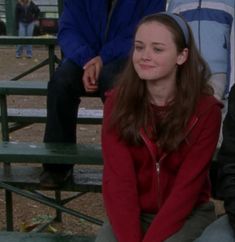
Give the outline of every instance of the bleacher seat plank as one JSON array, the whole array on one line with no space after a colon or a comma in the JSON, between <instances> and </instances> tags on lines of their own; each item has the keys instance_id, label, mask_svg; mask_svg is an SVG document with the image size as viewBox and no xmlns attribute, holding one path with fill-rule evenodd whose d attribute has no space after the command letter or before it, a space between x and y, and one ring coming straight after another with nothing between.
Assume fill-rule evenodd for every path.
<instances>
[{"instance_id":1,"label":"bleacher seat plank","mask_svg":"<svg viewBox=\"0 0 235 242\"><path fill-rule=\"evenodd\" d=\"M5 168L0 168L0 175L1 181L10 185L15 186L22 189L31 190L56 190L54 189L44 188L40 186L39 178L42 171L42 167L23 166L12 166L9 170ZM60 191L93 192L101 192L102 180L102 169L97 167L98 168L76 168L75 166L73 174L73 180L63 184L59 188Z\"/></svg>"},{"instance_id":2,"label":"bleacher seat plank","mask_svg":"<svg viewBox=\"0 0 235 242\"><path fill-rule=\"evenodd\" d=\"M22 108L8 108L8 122L32 123L46 123L47 113L46 109L32 109L26 108L28 109ZM101 109L95 109L79 108L78 115L77 123L84 124L102 124L103 112Z\"/></svg>"},{"instance_id":3,"label":"bleacher seat plank","mask_svg":"<svg viewBox=\"0 0 235 242\"><path fill-rule=\"evenodd\" d=\"M21 81L0 81L0 94L7 95L46 95L47 93L47 84L49 84L45 81L25 81L19 80Z\"/></svg>"},{"instance_id":4,"label":"bleacher seat plank","mask_svg":"<svg viewBox=\"0 0 235 242\"><path fill-rule=\"evenodd\" d=\"M20 142L2 142L0 145L0 162L9 162L18 163L22 162L29 163L43 163L70 164L79 163L77 164L95 165L99 164L102 165L103 161L102 162L101 146L97 144L82 144L60 143L42 143Z\"/></svg>"},{"instance_id":5,"label":"bleacher seat plank","mask_svg":"<svg viewBox=\"0 0 235 242\"><path fill-rule=\"evenodd\" d=\"M12 80L1 80L0 83L0 95L31 95L46 96L47 94L47 87L48 83L47 81L21 80L14 81ZM99 97L98 93L87 93L83 95L86 97Z\"/></svg>"},{"instance_id":6,"label":"bleacher seat plank","mask_svg":"<svg viewBox=\"0 0 235 242\"><path fill-rule=\"evenodd\" d=\"M0 242L94 242L95 240L95 238L94 237L90 237L74 235L69 235L58 233L53 234L45 233L32 233L14 232L1 232L0 235Z\"/></svg>"}]
</instances>

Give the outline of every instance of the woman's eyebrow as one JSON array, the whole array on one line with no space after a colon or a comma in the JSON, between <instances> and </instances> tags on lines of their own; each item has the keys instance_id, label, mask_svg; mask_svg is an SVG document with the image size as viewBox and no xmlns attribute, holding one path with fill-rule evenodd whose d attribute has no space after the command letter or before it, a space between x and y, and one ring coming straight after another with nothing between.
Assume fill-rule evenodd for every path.
<instances>
[{"instance_id":1,"label":"woman's eyebrow","mask_svg":"<svg viewBox=\"0 0 235 242\"><path fill-rule=\"evenodd\" d=\"M141 43L142 45L143 41L137 40L136 40L133 42L137 43Z\"/></svg>"},{"instance_id":2,"label":"woman's eyebrow","mask_svg":"<svg viewBox=\"0 0 235 242\"><path fill-rule=\"evenodd\" d=\"M161 42L152 42L152 45L163 45L164 47L165 44Z\"/></svg>"}]
</instances>

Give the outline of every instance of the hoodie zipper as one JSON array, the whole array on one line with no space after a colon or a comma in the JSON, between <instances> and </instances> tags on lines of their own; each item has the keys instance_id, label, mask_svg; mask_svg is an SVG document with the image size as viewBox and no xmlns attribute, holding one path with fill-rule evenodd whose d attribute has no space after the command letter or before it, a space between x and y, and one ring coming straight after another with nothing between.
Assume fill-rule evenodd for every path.
<instances>
[{"instance_id":1,"label":"hoodie zipper","mask_svg":"<svg viewBox=\"0 0 235 242\"><path fill-rule=\"evenodd\" d=\"M141 129L140 135L149 151L153 161L156 167L157 181L158 197L157 201L158 209L160 209L161 205L161 193L160 182L161 164L163 160L167 157L168 153L163 153L159 160L156 159L156 145L153 143L151 141L145 134L146 133L142 130ZM186 138L190 132L196 124L198 120L198 119L196 116L193 121L191 123L189 127L182 140L186 139Z\"/></svg>"},{"instance_id":2,"label":"hoodie zipper","mask_svg":"<svg viewBox=\"0 0 235 242\"><path fill-rule=\"evenodd\" d=\"M161 165L162 161L166 158L167 154L168 153L164 153L160 158L158 161L155 158L156 162L156 168L157 176L158 192L159 193L158 200L158 209L160 209L161 205L161 190L160 181L160 177Z\"/></svg>"},{"instance_id":3,"label":"hoodie zipper","mask_svg":"<svg viewBox=\"0 0 235 242\"><path fill-rule=\"evenodd\" d=\"M151 141L145 134L145 133L142 129L141 136L144 142L150 153L152 159L154 163L156 168L157 180L157 189L158 193L157 200L158 209L160 209L161 203L161 198L160 181L160 164L165 157L166 155L167 154L163 154L157 162L156 155L156 145L153 143Z\"/></svg>"}]
</instances>

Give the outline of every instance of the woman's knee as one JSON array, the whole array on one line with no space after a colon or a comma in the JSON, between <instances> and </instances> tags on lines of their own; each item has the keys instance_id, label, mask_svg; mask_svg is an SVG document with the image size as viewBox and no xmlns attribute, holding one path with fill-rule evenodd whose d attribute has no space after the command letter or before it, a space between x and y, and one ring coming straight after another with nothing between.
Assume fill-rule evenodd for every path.
<instances>
[{"instance_id":1,"label":"woman's knee","mask_svg":"<svg viewBox=\"0 0 235 242\"><path fill-rule=\"evenodd\" d=\"M70 90L68 89L75 90L82 89L83 87L82 82L83 70L77 65L71 61L68 60L60 65L55 71L51 79L48 84L48 90L59 92L63 92L66 90Z\"/></svg>"},{"instance_id":2,"label":"woman's knee","mask_svg":"<svg viewBox=\"0 0 235 242\"><path fill-rule=\"evenodd\" d=\"M207 227L202 234L195 242L219 242L223 241L230 242L234 242L235 240L235 235L232 228L229 223L227 215L224 216L218 219Z\"/></svg>"}]
</instances>

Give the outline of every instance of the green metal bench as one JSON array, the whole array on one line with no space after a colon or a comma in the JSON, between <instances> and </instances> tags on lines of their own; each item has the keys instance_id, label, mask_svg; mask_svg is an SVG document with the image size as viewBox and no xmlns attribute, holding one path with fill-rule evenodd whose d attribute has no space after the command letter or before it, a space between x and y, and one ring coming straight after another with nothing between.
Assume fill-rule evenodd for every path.
<instances>
[{"instance_id":1,"label":"green metal bench","mask_svg":"<svg viewBox=\"0 0 235 242\"><path fill-rule=\"evenodd\" d=\"M5 166L0 169L0 188L2 188L9 192L10 194L6 193L7 229L13 230L12 209L13 205L11 196L11 192L16 193L20 195L39 202L54 208L61 212L67 213L71 215L79 217L96 224L101 225L102 221L79 212L65 207L65 204L76 197L78 197L87 192L101 192L102 178L102 159L101 148L99 145L89 144L78 144L44 143L40 144L21 142L2 142L0 145L0 162L11 163L19 163L23 164L28 163L36 163L40 164L45 163L58 163L75 164L79 165L74 169L73 180L58 188L57 193L54 200L43 195L43 196L34 190L45 190L45 188L40 187L39 178L41 167L29 166ZM75 191L80 193L70 199L66 198L66 202L62 201L58 193L62 191ZM95 165L96 168L92 167L78 167L82 165Z\"/></svg>"},{"instance_id":2,"label":"green metal bench","mask_svg":"<svg viewBox=\"0 0 235 242\"><path fill-rule=\"evenodd\" d=\"M77 163L81 165L102 165L101 149L100 145L92 144L81 144L59 143L40 143L14 142L2 142L0 145L0 161L8 163L8 162L15 163L58 163L58 164L66 162L68 164L73 164Z\"/></svg>"},{"instance_id":3,"label":"green metal bench","mask_svg":"<svg viewBox=\"0 0 235 242\"><path fill-rule=\"evenodd\" d=\"M48 58L39 63L35 65L31 68L16 76L11 79L14 80L18 80L27 75L41 68L46 65L49 65L49 78L51 79L52 76L55 70L55 65L60 63L60 59L55 55L55 47L57 44L57 40L56 36L50 36L46 37L40 36L35 37L27 36L20 37L18 36L11 36L7 35L9 36L0 36L0 45L7 45L5 46L12 45L21 45L19 44L26 45L38 45L47 46L48 50Z\"/></svg>"},{"instance_id":4,"label":"green metal bench","mask_svg":"<svg viewBox=\"0 0 235 242\"><path fill-rule=\"evenodd\" d=\"M1 109L0 116L2 132L2 143L0 143L0 162L6 164L0 168L0 188L5 189L7 230L13 230L13 213L12 192L16 193L27 198L37 201L56 209L57 213L56 217L57 221L61 221L61 211L77 217L82 218L90 222L101 225L102 221L74 210L70 209L65 206L67 202L82 195L87 192L101 192L102 168L102 158L100 144L63 144L59 143L53 144L43 143L39 144L33 143L13 142L9 142L9 132L29 124L35 123L42 123L46 121L46 109L13 109L7 107L7 95L34 95L45 96L47 93L47 82L35 81L0 81L0 105ZM74 169L73 180L65 184L55 191L55 199L49 198L37 191L45 189L40 187L39 178L41 167L35 167L36 162L41 165L43 163L65 163L76 164ZM101 124L103 114L102 110L94 110L80 109L78 115L77 123L88 124ZM75 191L79 193L63 201L60 195L61 191ZM20 163L35 163L33 166L20 166ZM81 167L81 165L96 165L91 167ZM17 166L9 164L13 163L18 163Z\"/></svg>"},{"instance_id":5,"label":"green metal bench","mask_svg":"<svg viewBox=\"0 0 235 242\"><path fill-rule=\"evenodd\" d=\"M24 124L39 123L45 123L46 121L47 116L46 109L39 109L33 108L35 109L29 108L8 108L8 122L16 122ZM103 115L103 111L99 109L95 109L79 108L77 122L79 124L101 124Z\"/></svg>"},{"instance_id":6,"label":"green metal bench","mask_svg":"<svg viewBox=\"0 0 235 242\"><path fill-rule=\"evenodd\" d=\"M9 132L16 130L30 124L35 123L46 123L46 109L23 109L7 108L7 95L18 95L41 96L47 96L47 81L0 81L0 109L1 107L0 115L2 131L2 138L5 142L9 140ZM89 109L79 108L77 123L82 124L102 124L103 111L99 109Z\"/></svg>"}]
</instances>

